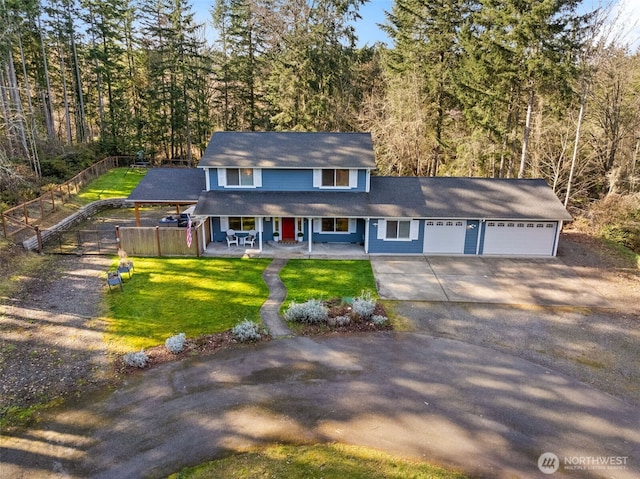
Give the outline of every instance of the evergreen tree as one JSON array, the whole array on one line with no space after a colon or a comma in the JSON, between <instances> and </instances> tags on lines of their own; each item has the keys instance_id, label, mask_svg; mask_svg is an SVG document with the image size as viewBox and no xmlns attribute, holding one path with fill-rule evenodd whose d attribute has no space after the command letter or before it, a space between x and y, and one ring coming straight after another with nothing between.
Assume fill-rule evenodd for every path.
<instances>
[{"instance_id":1,"label":"evergreen tree","mask_svg":"<svg viewBox=\"0 0 640 479\"><path fill-rule=\"evenodd\" d=\"M518 138L515 133L521 126L524 132L520 141L520 159L517 176L524 177L527 158L527 149L536 94L552 92L559 93L558 99L571 93L570 85L575 75L575 60L577 51L581 48L581 35L589 16L577 14L578 0L535 0L524 2L517 0L480 0L479 4L466 19L461 31L462 44L464 55L464 66L461 73L462 87L460 97L464 106L463 110L472 125L481 127L492 133L503 146L498 176L515 174Z\"/></svg>"},{"instance_id":2,"label":"evergreen tree","mask_svg":"<svg viewBox=\"0 0 640 479\"><path fill-rule=\"evenodd\" d=\"M390 50L387 57L387 64L390 76L411 77L422 77L421 85L424 90L421 96L423 103L414 106L425 111L423 130L426 137L422 143L425 148L419 155L429 159L416 168L416 174L437 175L441 163L454 156L454 147L448 140L446 129L452 125L458 102L455 92L456 77L459 67L460 47L458 33L464 18L469 15L472 5L469 0L397 0L391 12L387 14L387 22L384 26L385 30L394 41L394 49ZM393 81L391 85L402 86L403 82Z\"/></svg>"}]
</instances>

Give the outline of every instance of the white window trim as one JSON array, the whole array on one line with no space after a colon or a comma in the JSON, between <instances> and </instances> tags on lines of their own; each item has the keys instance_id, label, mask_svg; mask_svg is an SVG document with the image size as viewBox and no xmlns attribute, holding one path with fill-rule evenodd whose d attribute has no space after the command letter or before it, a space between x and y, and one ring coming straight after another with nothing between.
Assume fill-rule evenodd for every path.
<instances>
[{"instance_id":1,"label":"white window trim","mask_svg":"<svg viewBox=\"0 0 640 479\"><path fill-rule=\"evenodd\" d=\"M357 188L358 184L358 169L348 168L325 168L334 171L338 169L347 169L349 172L349 185L345 186L322 186L322 175L323 169L313 169L313 187L315 188L333 190L339 190L352 189Z\"/></svg>"},{"instance_id":2,"label":"white window trim","mask_svg":"<svg viewBox=\"0 0 640 479\"><path fill-rule=\"evenodd\" d=\"M229 230L230 229L229 220L230 216L221 216L220 219L220 226L221 232L225 232ZM253 216L255 224L255 228L251 228L257 230L258 226L258 218ZM251 230L235 230L236 232L245 233ZM239 216L237 217L244 218L253 218L250 216Z\"/></svg>"},{"instance_id":3,"label":"white window trim","mask_svg":"<svg viewBox=\"0 0 640 479\"><path fill-rule=\"evenodd\" d=\"M406 218L387 218L385 219L380 219L376 222L378 223L377 238L379 240L394 242L408 242L420 239L419 238L419 221L414 219ZM410 232L408 238L386 238L386 221L406 221L410 222Z\"/></svg>"},{"instance_id":4,"label":"white window trim","mask_svg":"<svg viewBox=\"0 0 640 479\"><path fill-rule=\"evenodd\" d=\"M313 232L318 233L324 235L336 235L353 234L357 232L357 218L339 217L325 217L323 218L314 218L313 225ZM348 231L322 231L322 220L327 218L332 218L330 219L341 218L348 218Z\"/></svg>"},{"instance_id":5,"label":"white window trim","mask_svg":"<svg viewBox=\"0 0 640 479\"><path fill-rule=\"evenodd\" d=\"M218 168L218 186L221 187L233 189L251 189L258 188L262 187L262 168L252 168L253 172L253 185L227 185L227 167L224 168ZM240 170L244 168L230 167L228 169L236 169Z\"/></svg>"},{"instance_id":6,"label":"white window trim","mask_svg":"<svg viewBox=\"0 0 640 479\"><path fill-rule=\"evenodd\" d=\"M205 191L209 191L211 188L211 177L210 179L211 169L209 168L204 168L205 174Z\"/></svg>"}]
</instances>

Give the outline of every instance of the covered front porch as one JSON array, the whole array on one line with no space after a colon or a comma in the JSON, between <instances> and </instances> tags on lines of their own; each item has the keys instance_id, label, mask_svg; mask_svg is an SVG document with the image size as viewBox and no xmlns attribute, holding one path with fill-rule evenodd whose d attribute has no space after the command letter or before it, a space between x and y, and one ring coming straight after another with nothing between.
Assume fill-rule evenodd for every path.
<instances>
[{"instance_id":1,"label":"covered front porch","mask_svg":"<svg viewBox=\"0 0 640 479\"><path fill-rule=\"evenodd\" d=\"M258 246L258 242L255 243L255 247L236 245L229 246L224 242L209 242L201 256L212 257L240 257L263 258L273 258L277 257L288 258L318 258L365 259L370 256L365 252L363 245L346 243L314 243L310 252L309 247L307 242L292 244L277 243L272 241L266 241L262 243L262 251Z\"/></svg>"}]
</instances>

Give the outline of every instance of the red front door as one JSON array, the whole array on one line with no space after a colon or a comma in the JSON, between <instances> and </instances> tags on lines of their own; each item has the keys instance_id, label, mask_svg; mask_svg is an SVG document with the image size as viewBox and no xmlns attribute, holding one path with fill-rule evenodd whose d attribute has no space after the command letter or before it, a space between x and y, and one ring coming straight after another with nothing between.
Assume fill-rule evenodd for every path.
<instances>
[{"instance_id":1,"label":"red front door","mask_svg":"<svg viewBox=\"0 0 640 479\"><path fill-rule=\"evenodd\" d=\"M291 217L283 217L282 220L282 241L288 241L295 240L295 218Z\"/></svg>"}]
</instances>

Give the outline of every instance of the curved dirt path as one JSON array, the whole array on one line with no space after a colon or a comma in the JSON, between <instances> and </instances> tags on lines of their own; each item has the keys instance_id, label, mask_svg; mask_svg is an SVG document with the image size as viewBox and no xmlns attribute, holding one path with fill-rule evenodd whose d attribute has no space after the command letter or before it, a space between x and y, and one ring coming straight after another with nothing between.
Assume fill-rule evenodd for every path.
<instances>
[{"instance_id":1,"label":"curved dirt path","mask_svg":"<svg viewBox=\"0 0 640 479\"><path fill-rule=\"evenodd\" d=\"M169 364L133 378L115 392L60 412L38 427L23 434L2 439L2 477L90 477L95 478L162 477L185 466L197 464L229 451L240 451L262 443L337 441L377 448L405 456L421 458L491 478L542 477L536 462L543 452L553 452L560 458L624 457L624 469L566 471L565 477L602 477L633 478L640 476L640 409L538 365L485 348L417 334L380 333L353 337L289 338L223 351L210 357Z\"/></svg>"}]
</instances>

